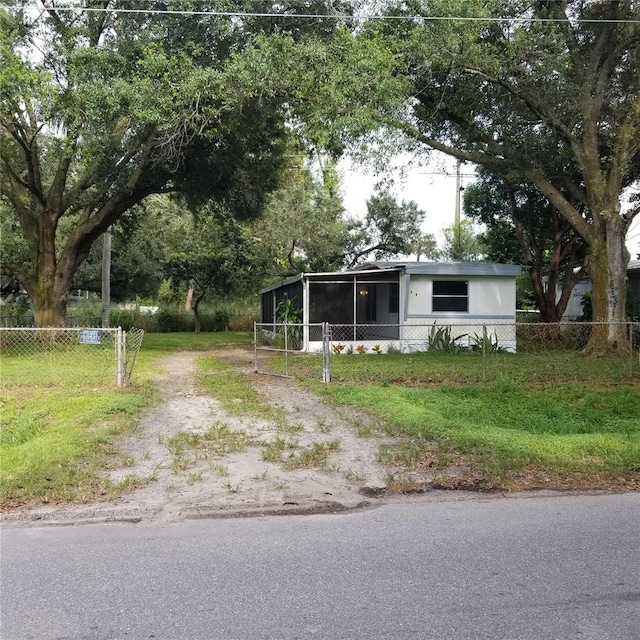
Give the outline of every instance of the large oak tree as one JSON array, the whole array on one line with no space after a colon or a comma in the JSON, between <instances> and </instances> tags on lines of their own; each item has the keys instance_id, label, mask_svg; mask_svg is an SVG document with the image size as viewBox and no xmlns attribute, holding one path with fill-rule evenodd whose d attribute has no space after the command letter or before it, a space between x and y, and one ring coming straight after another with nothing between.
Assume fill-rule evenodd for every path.
<instances>
[{"instance_id":1,"label":"large oak tree","mask_svg":"<svg viewBox=\"0 0 640 640\"><path fill-rule=\"evenodd\" d=\"M625 319L626 269L629 256L625 246L625 235L640 206L637 201L624 208L623 193L640 178L640 3L634 0L488 0L472 3L461 0L407 0L385 8L384 14L394 14L394 20L373 20L354 37L354 45L346 51L335 82L342 92L342 104L325 108L326 121L342 139L369 131L400 131L417 147L442 151L457 158L505 172L517 172L536 187L585 240L589 248L588 267L593 283L593 319L604 323L593 330L590 348L594 351L626 349ZM556 157L550 163L548 141L552 140L559 156L574 165L577 182L573 172L558 176ZM398 94L388 92L391 77L397 81ZM355 79L351 91L344 69ZM364 51L376 51L375 58L363 56ZM357 90L368 81L365 93Z\"/></svg>"},{"instance_id":2,"label":"large oak tree","mask_svg":"<svg viewBox=\"0 0 640 640\"><path fill-rule=\"evenodd\" d=\"M237 218L248 218L260 212L265 194L275 187L287 132L288 86L300 90L292 71L268 56L278 56L279 44L263 45L271 39L292 47L306 30L322 41L335 28L335 20L292 21L288 15L310 9L320 11L313 1L292 6L276 4L270 10L283 13L282 19L247 15L254 8L264 9L264 3L229 0L223 8L238 15L206 14L198 11L221 8L210 2L91 0L65 5L48 1L35 10L34 3L20 0L0 11L0 145L2 194L14 216L12 230L20 236L20 250L2 251L2 272L16 276L31 296L37 325L62 325L72 277L98 237L126 212L152 194L182 192L195 203L212 199L223 204ZM261 40L268 59L254 55ZM182 10L181 14L167 14L164 10Z\"/></svg>"}]
</instances>

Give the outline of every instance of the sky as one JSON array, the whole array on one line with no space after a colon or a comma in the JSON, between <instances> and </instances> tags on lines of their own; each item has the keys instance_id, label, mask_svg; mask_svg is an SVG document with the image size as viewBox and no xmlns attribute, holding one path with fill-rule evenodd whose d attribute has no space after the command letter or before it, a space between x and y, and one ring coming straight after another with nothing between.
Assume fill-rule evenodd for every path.
<instances>
[{"instance_id":1,"label":"sky","mask_svg":"<svg viewBox=\"0 0 640 640\"><path fill-rule=\"evenodd\" d=\"M442 154L435 154L429 164L419 166L408 156L399 156L388 173L392 178L393 185L390 191L398 200L415 201L426 214L422 232L434 234L437 240L442 241L442 229L454 224L456 195L456 160ZM383 178L354 165L347 159L338 164L345 208L351 216L362 218L366 213L366 201L375 191L376 183ZM627 236L627 246L634 260L640 252L640 215L634 221ZM462 188L474 182L474 166L469 164L461 166Z\"/></svg>"},{"instance_id":2,"label":"sky","mask_svg":"<svg viewBox=\"0 0 640 640\"><path fill-rule=\"evenodd\" d=\"M442 239L441 230L454 224L456 202L456 160L438 153L428 165L419 166L408 156L401 156L397 158L389 174L393 181L393 186L389 189L398 201L415 201L426 214L422 232L433 234L438 240ZM366 201L375 191L376 183L386 176L378 176L361 168L355 167L347 160L339 163L338 169L342 178L342 192L347 213L355 217L363 217L366 213ZM462 187L473 182L473 165L461 165L462 182Z\"/></svg>"}]
</instances>

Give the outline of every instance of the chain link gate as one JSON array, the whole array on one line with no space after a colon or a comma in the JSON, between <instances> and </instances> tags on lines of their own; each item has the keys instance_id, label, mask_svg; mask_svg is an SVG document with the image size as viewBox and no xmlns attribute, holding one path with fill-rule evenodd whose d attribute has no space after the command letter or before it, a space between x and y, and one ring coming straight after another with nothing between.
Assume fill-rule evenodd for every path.
<instances>
[{"instance_id":1,"label":"chain link gate","mask_svg":"<svg viewBox=\"0 0 640 640\"><path fill-rule=\"evenodd\" d=\"M256 323L254 325L254 372L264 374L291 378L290 365L292 356L298 357L306 353L323 353L321 378L327 383L330 379L331 332L329 323L302 324L290 323ZM273 355L282 354L282 361L274 360ZM309 342L313 343L313 348L309 349ZM275 369L281 365L281 370Z\"/></svg>"}]
</instances>

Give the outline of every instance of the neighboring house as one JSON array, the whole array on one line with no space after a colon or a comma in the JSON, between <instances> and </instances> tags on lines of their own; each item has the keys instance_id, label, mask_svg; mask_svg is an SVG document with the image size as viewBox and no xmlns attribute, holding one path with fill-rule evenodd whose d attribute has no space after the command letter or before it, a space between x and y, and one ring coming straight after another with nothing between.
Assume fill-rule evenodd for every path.
<instances>
[{"instance_id":1,"label":"neighboring house","mask_svg":"<svg viewBox=\"0 0 640 640\"><path fill-rule=\"evenodd\" d=\"M633 319L640 322L640 260L631 260L627 268L628 282L628 289L627 294L629 303L629 307Z\"/></svg>"},{"instance_id":2,"label":"neighboring house","mask_svg":"<svg viewBox=\"0 0 640 640\"><path fill-rule=\"evenodd\" d=\"M633 260L629 262L627 269L628 285L627 292L628 306L633 318L640 318L640 260ZM589 277L579 280L572 293L566 309L562 317L563 321L573 321L582 318L584 314L583 307L583 296L591 291L593 286ZM561 294L561 288L558 284L556 291L557 299L559 299Z\"/></svg>"},{"instance_id":3,"label":"neighboring house","mask_svg":"<svg viewBox=\"0 0 640 640\"><path fill-rule=\"evenodd\" d=\"M520 266L486 263L388 262L372 262L350 271L322 273L304 273L261 290L261 323L279 323L281 310L286 300L291 300L294 306L302 310L304 327L303 350L314 351L321 348L321 322L332 324L332 339L354 349L361 345L368 350L377 345L384 351L392 347L403 351L425 348L434 325L449 327L453 336L483 336L483 324L505 349L515 350L516 277L522 271Z\"/></svg>"},{"instance_id":4,"label":"neighboring house","mask_svg":"<svg viewBox=\"0 0 640 640\"><path fill-rule=\"evenodd\" d=\"M568 302L562 317L562 321L570 322L582 319L584 315L583 302L584 295L591 292L592 288L592 284L589 276L579 280L574 287L572 291ZM556 303L560 299L562 292L562 288L561 284L556 284ZM545 291L547 287L546 281L544 281Z\"/></svg>"}]
</instances>

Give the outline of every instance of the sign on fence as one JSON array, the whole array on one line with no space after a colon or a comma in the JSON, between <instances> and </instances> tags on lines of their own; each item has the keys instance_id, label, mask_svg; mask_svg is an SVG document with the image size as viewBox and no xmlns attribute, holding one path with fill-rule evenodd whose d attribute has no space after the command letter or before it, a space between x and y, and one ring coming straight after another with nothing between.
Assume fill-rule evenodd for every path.
<instances>
[{"instance_id":1,"label":"sign on fence","mask_svg":"<svg viewBox=\"0 0 640 640\"><path fill-rule=\"evenodd\" d=\"M90 344L97 345L101 344L101 331L96 329L85 329L80 331L79 336L79 340L80 344Z\"/></svg>"}]
</instances>

